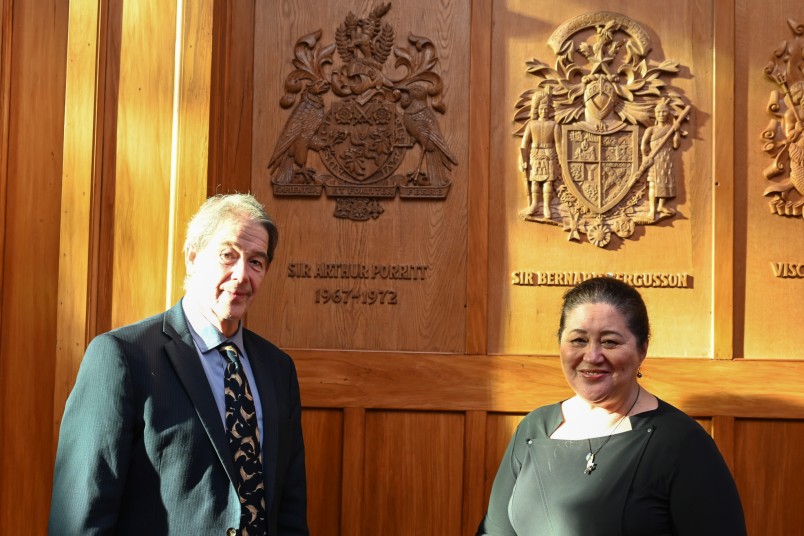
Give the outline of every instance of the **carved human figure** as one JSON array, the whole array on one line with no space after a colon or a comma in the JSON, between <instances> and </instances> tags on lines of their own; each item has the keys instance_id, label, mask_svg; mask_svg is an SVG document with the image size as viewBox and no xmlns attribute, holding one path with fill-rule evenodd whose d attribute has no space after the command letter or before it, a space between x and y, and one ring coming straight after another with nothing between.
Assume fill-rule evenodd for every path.
<instances>
[{"instance_id":1,"label":"carved human figure","mask_svg":"<svg viewBox=\"0 0 804 536\"><path fill-rule=\"evenodd\" d=\"M646 129L641 145L642 154L646 158L652 158L652 164L648 171L647 179L649 186L649 205L647 216L650 220L654 220L657 214L669 216L675 214L675 210L665 206L665 200L676 197L676 187L672 161L672 149L677 149L679 145L678 136L673 136L673 141L671 147L666 144L668 136L674 128L673 124L668 122L670 111L666 101L662 100L654 108L656 124Z\"/></svg>"},{"instance_id":2,"label":"carved human figure","mask_svg":"<svg viewBox=\"0 0 804 536\"><path fill-rule=\"evenodd\" d=\"M530 118L526 126L520 149L519 167L526 175L529 205L519 213L524 218L536 215L538 211L540 192L542 197L542 213L545 219L552 218L551 205L553 189L553 182L560 173L560 168L555 144L559 133L558 124L551 118L552 106L550 94L536 91L533 95L531 102Z\"/></svg>"},{"instance_id":3,"label":"carved human figure","mask_svg":"<svg viewBox=\"0 0 804 536\"><path fill-rule=\"evenodd\" d=\"M790 158L790 178L792 183L799 193L804 195L804 136L802 136L802 130L804 130L804 122L802 122L802 115L804 115L804 102L801 101L804 97L804 81L797 81L790 86L790 96L793 102L790 108L785 112L784 121L785 132L788 142L788 150Z\"/></svg>"}]
</instances>

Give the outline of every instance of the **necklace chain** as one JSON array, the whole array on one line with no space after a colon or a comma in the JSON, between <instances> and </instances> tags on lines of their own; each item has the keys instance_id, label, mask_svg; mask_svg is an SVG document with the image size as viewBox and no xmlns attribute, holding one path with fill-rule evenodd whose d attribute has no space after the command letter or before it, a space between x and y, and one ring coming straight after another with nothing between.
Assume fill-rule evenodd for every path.
<instances>
[{"instance_id":1,"label":"necklace chain","mask_svg":"<svg viewBox=\"0 0 804 536\"><path fill-rule=\"evenodd\" d=\"M589 452L586 457L587 463L584 472L585 474L590 475L597 466L594 460L597 455L608 442L624 420L635 407L641 392L641 386L638 385L638 390L634 401L629 409L617 422L611 432L601 445L594 452L592 449L591 439L587 437L589 448Z\"/></svg>"}]
</instances>

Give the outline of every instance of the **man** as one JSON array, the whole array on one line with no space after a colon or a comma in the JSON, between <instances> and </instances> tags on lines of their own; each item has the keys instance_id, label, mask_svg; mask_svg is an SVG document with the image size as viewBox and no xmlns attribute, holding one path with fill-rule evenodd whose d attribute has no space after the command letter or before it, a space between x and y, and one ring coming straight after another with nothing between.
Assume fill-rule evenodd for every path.
<instances>
[{"instance_id":1,"label":"man","mask_svg":"<svg viewBox=\"0 0 804 536\"><path fill-rule=\"evenodd\" d=\"M255 197L238 194L209 198L189 223L184 249L187 273L184 298L167 312L96 337L89 345L65 409L60 431L49 525L50 535L106 534L167 535L307 535L305 470L298 380L291 358L267 341L242 327L242 320L271 263L278 238L277 228Z\"/></svg>"}]
</instances>

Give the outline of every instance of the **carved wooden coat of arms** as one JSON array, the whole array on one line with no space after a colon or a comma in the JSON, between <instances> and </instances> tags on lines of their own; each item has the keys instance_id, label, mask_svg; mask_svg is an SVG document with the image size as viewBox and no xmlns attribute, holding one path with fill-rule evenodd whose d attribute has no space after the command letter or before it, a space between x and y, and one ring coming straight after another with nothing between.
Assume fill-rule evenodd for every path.
<instances>
[{"instance_id":1,"label":"carved wooden coat of arms","mask_svg":"<svg viewBox=\"0 0 804 536\"><path fill-rule=\"evenodd\" d=\"M379 5L364 19L350 12L335 33L335 44L321 45L321 29L299 39L295 46L292 72L285 79L285 94L280 103L283 108L293 108L279 137L268 165L274 194L281 196L321 196L322 192L336 199L335 216L360 221L378 217L384 211L379 200L396 198L445 199L451 183L451 171L458 163L439 128L438 115L446 112L441 98L444 82L435 70L438 60L436 48L428 38L409 35L407 47L395 47L395 29L382 19L392 7L389 3ZM409 150L419 151L412 168L397 172ZM310 151L316 152L326 171L309 166Z\"/></svg>"},{"instance_id":2,"label":"carved wooden coat of arms","mask_svg":"<svg viewBox=\"0 0 804 536\"><path fill-rule=\"evenodd\" d=\"M594 12L575 17L562 25L550 36L548 44L556 56L554 69L536 59L527 62L527 72L541 79L535 87L522 93L516 105L515 121L522 123L519 165L528 202L518 213L523 220L560 226L569 233L569 240L580 240L583 233L594 246L606 247L614 235L624 239L632 237L636 225L650 225L674 216L676 211L670 206L677 193L678 166L674 166L674 153L686 133L681 127L691 108L661 77L678 73L678 63L669 60L653 65L648 57L652 47L649 35L639 24L623 15L607 12Z\"/></svg>"},{"instance_id":3,"label":"carved wooden coat of arms","mask_svg":"<svg viewBox=\"0 0 804 536\"><path fill-rule=\"evenodd\" d=\"M765 75L776 84L777 88L771 91L767 109L771 117L768 127L762 132L763 150L773 161L764 171L765 178L773 182L763 192L769 199L771 213L782 216L802 217L804 203L804 113L804 47L802 41L804 34L804 25L789 19L788 24L793 34L792 39L785 40L773 52L771 62L765 67Z\"/></svg>"}]
</instances>

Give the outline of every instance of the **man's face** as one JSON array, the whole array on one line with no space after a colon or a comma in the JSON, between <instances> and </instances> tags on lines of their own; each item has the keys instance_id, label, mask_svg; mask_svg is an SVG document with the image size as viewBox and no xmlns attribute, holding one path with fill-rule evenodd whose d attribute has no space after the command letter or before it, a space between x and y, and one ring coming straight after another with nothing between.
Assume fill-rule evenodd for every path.
<instances>
[{"instance_id":1,"label":"man's face","mask_svg":"<svg viewBox=\"0 0 804 536\"><path fill-rule=\"evenodd\" d=\"M268 233L262 225L242 219L235 218L222 221L205 247L198 251L191 251L186 254L185 260L188 277L187 296L192 306L200 308L202 314L227 337L234 333L259 287L268 269Z\"/></svg>"},{"instance_id":2,"label":"man's face","mask_svg":"<svg viewBox=\"0 0 804 536\"><path fill-rule=\"evenodd\" d=\"M538 111L539 117L543 119L547 118L550 110L549 104L544 100L539 104L538 109Z\"/></svg>"}]
</instances>

